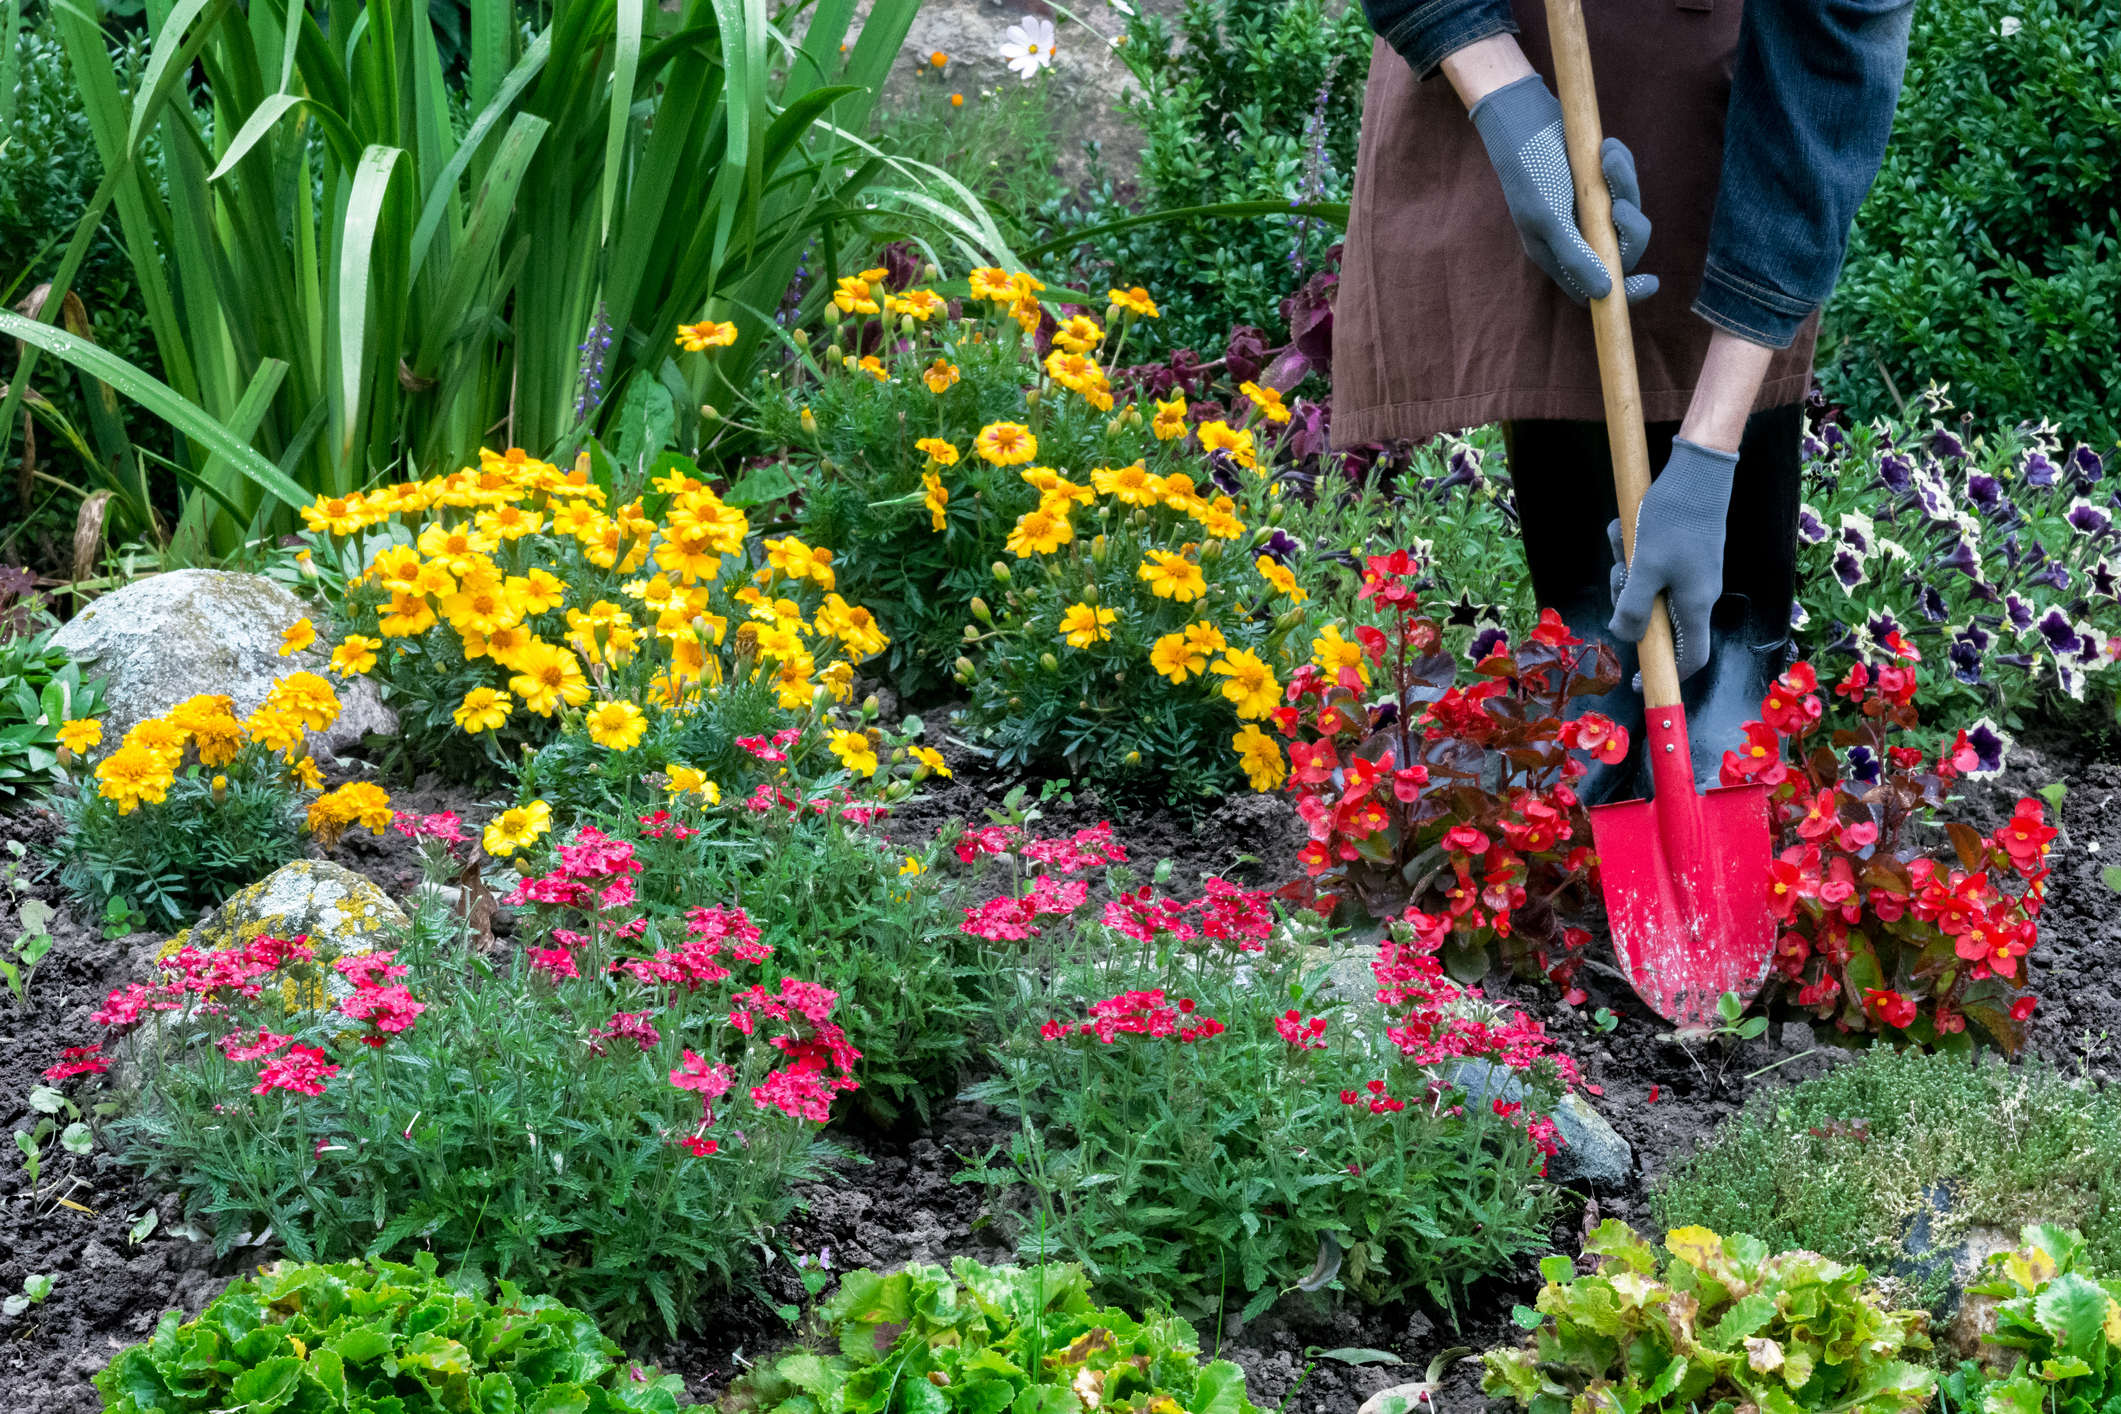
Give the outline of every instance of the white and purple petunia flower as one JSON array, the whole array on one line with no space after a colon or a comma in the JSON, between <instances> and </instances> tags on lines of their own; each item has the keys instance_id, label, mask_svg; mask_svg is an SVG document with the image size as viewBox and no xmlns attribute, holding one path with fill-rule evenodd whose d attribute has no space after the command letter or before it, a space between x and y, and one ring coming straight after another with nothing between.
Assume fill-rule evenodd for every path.
<instances>
[{"instance_id":1,"label":"white and purple petunia flower","mask_svg":"<svg viewBox=\"0 0 2121 1414\"><path fill-rule=\"evenodd\" d=\"M1797 534L1800 541L1806 544L1820 544L1829 537L1830 532L1823 518L1817 510L1808 504L1801 504L1797 519Z\"/></svg>"},{"instance_id":2,"label":"white and purple petunia flower","mask_svg":"<svg viewBox=\"0 0 2121 1414\"><path fill-rule=\"evenodd\" d=\"M2014 592L2005 597L2004 607L2007 619L2015 633L2022 636L2033 628L2034 609Z\"/></svg>"},{"instance_id":3,"label":"white and purple petunia flower","mask_svg":"<svg viewBox=\"0 0 2121 1414\"><path fill-rule=\"evenodd\" d=\"M1967 736L1979 759L1979 763L1975 770L1964 773L1964 779L1979 780L1991 778L2001 773L2007 753L2013 744L2013 739L1988 718L1983 717L1967 730Z\"/></svg>"},{"instance_id":4,"label":"white and purple petunia flower","mask_svg":"<svg viewBox=\"0 0 2121 1414\"><path fill-rule=\"evenodd\" d=\"M1951 552L1940 560L1939 567L1946 570L1957 570L1978 583L1981 578L1981 563L1979 554L1973 547L1972 541L1962 533Z\"/></svg>"},{"instance_id":5,"label":"white and purple petunia flower","mask_svg":"<svg viewBox=\"0 0 2121 1414\"><path fill-rule=\"evenodd\" d=\"M2048 648L2058 659L2077 654L2083 646L2083 637L2077 625L2073 625L2062 608L2053 606L2035 620L2034 627Z\"/></svg>"},{"instance_id":6,"label":"white and purple petunia flower","mask_svg":"<svg viewBox=\"0 0 2121 1414\"><path fill-rule=\"evenodd\" d=\"M2113 526L2113 514L2108 508L2096 505L2081 496L2073 500L2065 514L2065 519L2077 533L2096 538L2108 534Z\"/></svg>"}]
</instances>

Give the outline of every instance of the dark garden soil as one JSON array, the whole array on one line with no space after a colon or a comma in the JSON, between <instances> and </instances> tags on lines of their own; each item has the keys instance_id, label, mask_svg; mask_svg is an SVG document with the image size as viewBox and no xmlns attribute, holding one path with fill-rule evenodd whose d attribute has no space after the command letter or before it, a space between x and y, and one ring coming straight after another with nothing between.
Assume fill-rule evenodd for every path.
<instances>
[{"instance_id":1,"label":"dark garden soil","mask_svg":"<svg viewBox=\"0 0 2121 1414\"><path fill-rule=\"evenodd\" d=\"M253 1247L216 1262L209 1244L172 1232L177 1204L113 1164L104 1150L76 1159L48 1140L35 1193L13 1151L0 1156L0 1295L16 1292L31 1272L57 1278L48 1301L0 1324L0 1407L63 1414L102 1408L88 1378L122 1346L144 1337L165 1307L194 1314L233 1273L274 1254ZM1556 1250L1573 1253L1585 1222L1608 1215L1647 1225L1649 1190L1665 1169L1756 1092L1806 1080L1849 1058L1793 1021L1738 1047L1676 1045L1610 967L1591 966L1580 978L1590 1000L1571 1010L1549 989L1491 977L1488 991L1538 1015L1580 1061L1595 1104L1634 1149L1637 1171L1621 1191L1567 1195L1552 1231ZM2067 734L2033 734L2015 749L2005 778L1970 790L1965 816L1983 830L2001 823L2018 797L2056 781L2068 783L2040 943L2030 962L2041 1004L2030 1027L2030 1050L2104 1081L2121 1066L2121 899L2100 879L2101 866L2121 859L2121 762L2093 757L2093 743ZM982 1188L950 1179L1006 1136L1006 1123L982 1105L944 1107L926 1129L836 1132L848 1155L836 1179L804 1188L805 1209L778 1235L786 1248L842 1269L969 1256L991 1262L1008 1258L1004 1226L982 1210ZM1370 1392L1419 1377L1432 1357L1449 1347L1483 1348L1515 1338L1508 1311L1537 1291L1536 1257L1514 1273L1481 1283L1455 1325L1441 1309L1355 1307L1297 1293L1240 1329L1202 1330L1203 1342L1244 1367L1255 1404L1323 1414L1352 1414ZM1211 806L1193 823L1168 811L1128 810L1084 792L1045 803L1037 831L1057 835L1111 818L1141 877L1167 857L1175 893L1208 872L1259 886L1284 879L1301 831L1284 801L1244 792ZM24 1009L0 999L0 1112L9 1131L33 1126L28 1095L59 1050L99 1039L89 1015L158 937L107 940L65 915ZM749 1290L735 1291L700 1310L698 1331L638 1353L684 1374L692 1398L715 1398L748 1360L769 1353L798 1334L772 1307L804 1300L793 1269L776 1260ZM898 842L923 844L953 815L979 821L1015 781L984 769L975 752L945 746L955 777L900 806L883 828ZM338 857L401 899L419 882L410 842L354 834ZM457 809L482 820L479 798L423 778L411 792L392 788L397 809ZM1436 1402L1452 1414L1486 1411L1475 1362L1455 1363ZM1307 1347L1387 1350L1407 1363L1384 1367L1318 1362L1300 1385ZM45 850L57 832L52 815L0 816L0 838ZM1588 1019L1601 1006L1623 1018L1615 1031L1600 1035ZM0 901L0 940L14 937L13 912ZM129 1236L148 1211L159 1221L141 1241ZM31 892L62 904L48 879Z\"/></svg>"}]
</instances>

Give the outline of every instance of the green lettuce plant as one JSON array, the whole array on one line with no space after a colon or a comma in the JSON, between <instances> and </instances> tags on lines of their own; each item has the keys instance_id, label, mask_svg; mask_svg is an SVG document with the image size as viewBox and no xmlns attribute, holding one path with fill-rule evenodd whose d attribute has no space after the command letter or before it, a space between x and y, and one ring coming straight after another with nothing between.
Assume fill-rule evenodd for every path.
<instances>
[{"instance_id":1,"label":"green lettuce plant","mask_svg":"<svg viewBox=\"0 0 2121 1414\"><path fill-rule=\"evenodd\" d=\"M929 1414L999 1414L1003 1411L1103 1410L1118 1414L1254 1414L1239 1367L1221 1359L1203 1364L1194 1327L1172 1315L1151 1312L1138 1320L1124 1310L1094 1303L1083 1268L1074 1264L990 1268L959 1257L948 1268L916 1263L887 1276L864 1268L848 1274L819 1313L818 1348L799 1348L758 1365L739 1382L721 1407L733 1414L815 1414L820 1410L878 1414L917 1410Z\"/></svg>"},{"instance_id":2,"label":"green lettuce plant","mask_svg":"<svg viewBox=\"0 0 2121 1414\"><path fill-rule=\"evenodd\" d=\"M1521 1346L1486 1352L1483 1390L1512 1398L1532 1414L1563 1414L1572 1409L1729 1413L1744 1408L1777 1414L1832 1410L1855 1414L1903 1414L1927 1403L1936 1385L1935 1371L1902 1358L1904 1352L1929 1349L1925 1311L1886 1311L1861 1266L1845 1266L1801 1249L1772 1254L1758 1238L1693 1227L1671 1231L1660 1250L1617 1219L1608 1219L1585 1239L1584 1255L1598 1259L1595 1272L1578 1276L1576 1262L1559 1254L1541 1259L1544 1284L1533 1308L1517 1307L1516 1320L1533 1332Z\"/></svg>"},{"instance_id":3,"label":"green lettuce plant","mask_svg":"<svg viewBox=\"0 0 2121 1414\"><path fill-rule=\"evenodd\" d=\"M197 1414L238 1409L250 1414L296 1414L326 1410L354 1414L403 1414L410 1410L541 1411L553 1414L675 1414L683 1388L681 1377L644 1370L601 1334L592 1318L547 1296L527 1294L504 1279L493 1302L439 1276L436 1258L422 1250L410 1266L395 1263L275 1264L253 1279L238 1278L192 1322L166 1311L149 1340L122 1350L93 1380L108 1414Z\"/></svg>"},{"instance_id":4,"label":"green lettuce plant","mask_svg":"<svg viewBox=\"0 0 2121 1414\"><path fill-rule=\"evenodd\" d=\"M1989 1369L1961 1367L1963 1375L1992 1377L1974 1398L1959 1401L1986 1414L2098 1414L2121 1388L2121 1282L2096 1279L2076 1268L2087 1254L2084 1239L2074 1230L2039 1223L2021 1229L2021 1247L1989 1258L1989 1280L1968 1284L1968 1295L1995 1298L1994 1329L1982 1338Z\"/></svg>"}]
</instances>

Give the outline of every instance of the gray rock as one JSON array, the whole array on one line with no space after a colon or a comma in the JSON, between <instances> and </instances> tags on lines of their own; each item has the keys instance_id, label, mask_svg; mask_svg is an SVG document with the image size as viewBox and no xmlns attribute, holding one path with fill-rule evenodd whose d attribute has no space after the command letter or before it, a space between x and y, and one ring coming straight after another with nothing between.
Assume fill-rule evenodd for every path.
<instances>
[{"instance_id":1,"label":"gray rock","mask_svg":"<svg viewBox=\"0 0 2121 1414\"><path fill-rule=\"evenodd\" d=\"M1597 1189L1616 1190L1625 1187L1633 1172L1634 1160L1632 1149L1579 1093L1571 1091L1552 1114L1564 1142L1563 1151L1549 1162L1548 1177L1556 1182L1585 1184ZM1509 1104L1525 1095L1524 1083L1505 1067L1487 1061L1468 1061L1453 1069L1447 1079L1466 1090L1470 1102L1484 1104L1497 1099Z\"/></svg>"},{"instance_id":2,"label":"gray rock","mask_svg":"<svg viewBox=\"0 0 2121 1414\"><path fill-rule=\"evenodd\" d=\"M410 928L405 912L367 877L329 860L299 859L284 866L265 878L235 893L193 927L174 936L164 949L171 952L187 944L204 949L242 947L262 935L281 937L306 935L323 963L391 944L392 937Z\"/></svg>"},{"instance_id":3,"label":"gray rock","mask_svg":"<svg viewBox=\"0 0 2121 1414\"><path fill-rule=\"evenodd\" d=\"M95 601L61 629L53 641L90 669L108 676L105 745L115 745L131 727L198 693L232 696L239 713L247 714L261 704L276 679L296 671L327 672L330 646L321 636L312 649L284 658L279 655L283 631L304 617L317 619L317 611L279 584L262 576L189 568L151 576ZM395 734L398 720L366 677L345 684L333 678L343 709L330 729L311 735L312 750L334 757L369 733Z\"/></svg>"}]
</instances>

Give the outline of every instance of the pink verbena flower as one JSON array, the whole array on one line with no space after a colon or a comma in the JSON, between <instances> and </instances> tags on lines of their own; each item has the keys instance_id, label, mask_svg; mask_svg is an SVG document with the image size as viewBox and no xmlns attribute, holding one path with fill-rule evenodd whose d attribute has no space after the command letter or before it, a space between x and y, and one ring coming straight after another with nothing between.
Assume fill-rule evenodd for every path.
<instances>
[{"instance_id":1,"label":"pink verbena flower","mask_svg":"<svg viewBox=\"0 0 2121 1414\"><path fill-rule=\"evenodd\" d=\"M294 1038L290 1035L275 1035L260 1025L255 1034L239 1030L222 1037L216 1042L229 1061L239 1063L249 1063L262 1060L278 1051Z\"/></svg>"},{"instance_id":2,"label":"pink verbena flower","mask_svg":"<svg viewBox=\"0 0 2121 1414\"><path fill-rule=\"evenodd\" d=\"M375 988L410 974L410 967L392 965L397 954L395 950L359 954L338 959L333 964L334 968L358 989Z\"/></svg>"},{"instance_id":3,"label":"pink verbena flower","mask_svg":"<svg viewBox=\"0 0 2121 1414\"><path fill-rule=\"evenodd\" d=\"M286 1054L266 1064L259 1073L260 1083L252 1088L252 1093L263 1095L276 1088L310 1096L323 1095L326 1082L339 1071L340 1066L326 1062L324 1052L319 1048L295 1045Z\"/></svg>"},{"instance_id":4,"label":"pink verbena flower","mask_svg":"<svg viewBox=\"0 0 2121 1414\"><path fill-rule=\"evenodd\" d=\"M384 988L366 987L338 1003L337 1010L354 1021L370 1023L379 1034L361 1037L363 1043L373 1048L381 1048L389 1037L407 1031L426 1008L426 1004L417 1001L404 986L397 985Z\"/></svg>"},{"instance_id":5,"label":"pink verbena flower","mask_svg":"<svg viewBox=\"0 0 2121 1414\"><path fill-rule=\"evenodd\" d=\"M56 1083L81 1074L102 1074L109 1070L110 1060L100 1055L101 1042L89 1046L68 1048L62 1051L59 1061L43 1072L45 1080Z\"/></svg>"}]
</instances>

